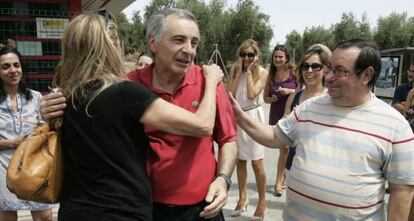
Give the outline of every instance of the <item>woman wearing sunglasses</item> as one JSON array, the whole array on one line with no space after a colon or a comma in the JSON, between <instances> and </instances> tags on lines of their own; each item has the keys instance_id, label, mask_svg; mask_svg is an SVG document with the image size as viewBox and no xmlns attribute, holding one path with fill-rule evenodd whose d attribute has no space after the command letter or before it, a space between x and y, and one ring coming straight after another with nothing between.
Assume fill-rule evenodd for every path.
<instances>
[{"instance_id":1,"label":"woman wearing sunglasses","mask_svg":"<svg viewBox=\"0 0 414 221\"><path fill-rule=\"evenodd\" d=\"M286 103L288 96L295 91L296 87L297 87L296 78L294 74L294 66L291 61L287 48L283 45L277 45L274 49L272 55L272 59L269 70L269 73L264 91L264 102L271 104L269 116L269 124L274 125L283 117ZM274 188L274 195L278 197L282 196L282 187L284 186L285 168L286 161L288 153L288 148L279 148L279 156L277 168L276 182Z\"/></svg>"},{"instance_id":2,"label":"woman wearing sunglasses","mask_svg":"<svg viewBox=\"0 0 414 221\"><path fill-rule=\"evenodd\" d=\"M243 42L236 52L239 57L233 66L230 72L230 76L228 86L229 91L233 94L241 106L243 110L258 121L265 122L264 113L263 109L260 105L263 103L262 96L267 77L267 71L260 66L261 53L256 41L249 39ZM247 190L247 169L246 167L247 161L252 161L252 166L255 174L256 182L259 194L259 199L256 210L250 220L263 220L266 205L265 196L266 178L263 164L264 152L264 147L253 140L240 128L238 128L237 142L238 148L237 174L239 189L239 200L237 206L230 216L240 216L242 212L246 210L248 203Z\"/></svg>"},{"instance_id":3,"label":"woman wearing sunglasses","mask_svg":"<svg viewBox=\"0 0 414 221\"><path fill-rule=\"evenodd\" d=\"M328 64L331 54L331 50L323 44L315 44L310 47L305 53L299 63L297 68L298 78L298 83L305 86L304 89L291 94L288 99L286 103L285 111L285 115L287 115L298 105L310 98L319 96L328 92L324 85L324 80L323 78L325 69ZM294 156L296 152L295 147L290 147L287 159L286 166L287 169L290 170Z\"/></svg>"}]
</instances>

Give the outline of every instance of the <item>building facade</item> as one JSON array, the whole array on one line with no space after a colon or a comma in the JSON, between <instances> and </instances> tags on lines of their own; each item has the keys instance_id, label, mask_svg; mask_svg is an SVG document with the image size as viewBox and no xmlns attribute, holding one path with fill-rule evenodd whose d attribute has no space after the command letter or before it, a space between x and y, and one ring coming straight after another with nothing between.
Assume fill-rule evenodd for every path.
<instances>
[{"instance_id":1,"label":"building facade","mask_svg":"<svg viewBox=\"0 0 414 221\"><path fill-rule=\"evenodd\" d=\"M6 45L12 42L23 56L23 65L27 74L27 83L29 88L42 92L46 92L51 85L56 66L61 58L61 40L65 25L74 17L84 11L96 11L104 8L110 10L114 15L118 13L135 0L33 0L15 0L11 1L5 0L0 0L0 41Z\"/></svg>"}]
</instances>

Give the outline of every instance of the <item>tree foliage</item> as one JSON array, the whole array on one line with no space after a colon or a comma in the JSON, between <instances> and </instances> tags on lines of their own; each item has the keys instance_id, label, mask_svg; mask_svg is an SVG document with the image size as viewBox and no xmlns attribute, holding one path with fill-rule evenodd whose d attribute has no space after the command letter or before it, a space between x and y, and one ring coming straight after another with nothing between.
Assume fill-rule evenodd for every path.
<instances>
[{"instance_id":1,"label":"tree foliage","mask_svg":"<svg viewBox=\"0 0 414 221\"><path fill-rule=\"evenodd\" d=\"M216 44L225 63L234 59L236 51L241 42L248 38L252 38L258 42L263 54L264 60L268 60L269 48L269 42L273 36L273 32L269 24L269 16L259 11L258 6L251 0L239 0L235 9L225 9L225 0L212 0L207 4L202 0L153 0L146 6L143 18L142 19L138 12L134 12L132 20L129 24L125 23L124 14L117 15L122 17L122 29L120 34L124 43L125 52L140 51L145 49L144 22L152 13L165 7L176 7L190 10L196 16L198 23L201 37L197 52L197 58L196 62L207 62L214 51Z\"/></svg>"},{"instance_id":2,"label":"tree foliage","mask_svg":"<svg viewBox=\"0 0 414 221\"><path fill-rule=\"evenodd\" d=\"M371 27L365 12L360 19L356 18L353 13L343 13L340 21L327 29L322 26L317 26L307 27L304 31L302 35L295 30L290 33L286 36L286 45L295 49L295 55L296 61L300 58L306 48L315 43L321 43L326 45L332 49L340 42L351 39L356 38L367 40L375 41L381 49L408 47L414 47L414 17L407 18L407 13L395 13L395 12L386 17L381 17L378 19L376 27Z\"/></svg>"},{"instance_id":3,"label":"tree foliage","mask_svg":"<svg viewBox=\"0 0 414 221\"><path fill-rule=\"evenodd\" d=\"M303 43L302 37L298 31L294 30L292 32L286 35L286 40L287 38L286 45L289 51L292 56L294 64L295 62L299 60L302 55L303 50L304 52L303 45L302 41Z\"/></svg>"},{"instance_id":4,"label":"tree foliage","mask_svg":"<svg viewBox=\"0 0 414 221\"><path fill-rule=\"evenodd\" d=\"M224 38L229 46L229 50L224 52L225 56L228 58L235 58L235 53L237 49L242 42L247 39L254 39L258 44L260 48L262 53L263 61L266 62L269 58L269 43L273 35L273 32L269 24L269 16L259 11L259 7L251 0L239 0L237 4L236 8L229 11L230 17L228 27L225 31L226 37Z\"/></svg>"},{"instance_id":5,"label":"tree foliage","mask_svg":"<svg viewBox=\"0 0 414 221\"><path fill-rule=\"evenodd\" d=\"M203 0L152 0L145 8L142 18L139 11L134 12L131 21L127 21L126 16L122 13L116 16L121 38L124 45L125 52L130 53L137 51L141 52L146 49L145 30L145 22L152 13L165 7L176 7L190 10L197 17L201 38L197 53L197 62L207 62L212 55L217 46L223 59L226 63L236 59L236 51L241 42L249 38L256 40L261 48L263 56L262 63L270 62L271 50L270 41L273 36L273 31L270 26L269 21L270 16L263 13L253 0L239 0L234 8L225 8L225 0L211 0L207 3ZM302 34L295 30L286 35L286 43L291 53L295 55L296 62L310 45L321 42L331 48L341 41L357 38L368 40L373 40L383 49L414 46L414 17L408 17L406 13L393 13L388 16L378 18L376 27L371 27L365 12L359 19L351 12L342 14L340 21L327 27L317 25L306 28Z\"/></svg>"},{"instance_id":6,"label":"tree foliage","mask_svg":"<svg viewBox=\"0 0 414 221\"><path fill-rule=\"evenodd\" d=\"M414 18L412 17L408 19L406 13L402 13L400 14L396 13L392 13L389 17L379 17L378 22L377 30L374 36L374 38L377 43L382 49L397 48L410 46L414 46L413 42L414 34Z\"/></svg>"},{"instance_id":7,"label":"tree foliage","mask_svg":"<svg viewBox=\"0 0 414 221\"><path fill-rule=\"evenodd\" d=\"M329 47L333 47L334 37L333 33L328 29L327 29L322 26L318 26L316 27L306 28L303 35L303 49L305 49L305 50L315 43L321 43L326 45Z\"/></svg>"},{"instance_id":8,"label":"tree foliage","mask_svg":"<svg viewBox=\"0 0 414 221\"><path fill-rule=\"evenodd\" d=\"M155 12L163 8L168 7L175 7L175 0L152 0L145 8L144 19L147 20L150 16L151 15Z\"/></svg>"}]
</instances>

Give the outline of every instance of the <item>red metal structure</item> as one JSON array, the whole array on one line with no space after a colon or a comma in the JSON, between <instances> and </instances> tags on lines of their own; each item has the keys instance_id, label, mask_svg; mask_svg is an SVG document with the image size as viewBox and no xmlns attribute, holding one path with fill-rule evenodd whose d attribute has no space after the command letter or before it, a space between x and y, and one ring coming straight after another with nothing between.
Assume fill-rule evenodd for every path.
<instances>
[{"instance_id":1,"label":"red metal structure","mask_svg":"<svg viewBox=\"0 0 414 221\"><path fill-rule=\"evenodd\" d=\"M53 77L55 69L61 57L61 39L64 27L73 17L82 12L90 10L95 11L102 8L106 8L114 14L118 13L135 0L12 0L0 0L0 41L7 45L8 39L14 39L18 50L22 53L24 66L28 74L27 79L28 86L35 90L43 92L47 91Z\"/></svg>"}]
</instances>

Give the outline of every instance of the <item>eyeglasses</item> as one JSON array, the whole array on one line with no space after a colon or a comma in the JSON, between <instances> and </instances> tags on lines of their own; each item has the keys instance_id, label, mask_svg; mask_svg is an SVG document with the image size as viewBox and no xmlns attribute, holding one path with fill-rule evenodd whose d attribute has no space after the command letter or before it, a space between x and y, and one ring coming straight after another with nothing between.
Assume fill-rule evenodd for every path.
<instances>
[{"instance_id":1,"label":"eyeglasses","mask_svg":"<svg viewBox=\"0 0 414 221\"><path fill-rule=\"evenodd\" d=\"M102 9L98 11L98 14L102 16L104 18L105 22L105 27L107 27L110 20L114 21L115 22L116 22L115 17L111 14L109 10L105 9Z\"/></svg>"},{"instance_id":2,"label":"eyeglasses","mask_svg":"<svg viewBox=\"0 0 414 221\"><path fill-rule=\"evenodd\" d=\"M313 72L314 71L319 71L325 66L319 63L313 63L311 64L307 63L303 63L301 66L301 68L302 72L310 70L308 69L311 68Z\"/></svg>"},{"instance_id":3,"label":"eyeglasses","mask_svg":"<svg viewBox=\"0 0 414 221\"><path fill-rule=\"evenodd\" d=\"M352 71L346 70L342 68L339 68L333 69L329 66L326 66L325 70L324 71L324 75L326 75L332 72L335 77L339 77L340 78L348 76L352 74L358 74L362 72L363 71L358 70L356 71Z\"/></svg>"},{"instance_id":4,"label":"eyeglasses","mask_svg":"<svg viewBox=\"0 0 414 221\"><path fill-rule=\"evenodd\" d=\"M239 55L242 59L243 58L247 55L249 58L254 58L256 55L256 53L250 52L246 53L244 52L240 52Z\"/></svg>"}]
</instances>

